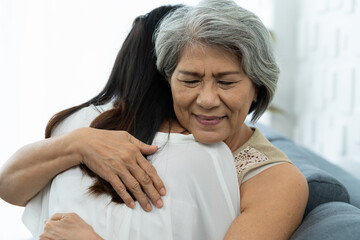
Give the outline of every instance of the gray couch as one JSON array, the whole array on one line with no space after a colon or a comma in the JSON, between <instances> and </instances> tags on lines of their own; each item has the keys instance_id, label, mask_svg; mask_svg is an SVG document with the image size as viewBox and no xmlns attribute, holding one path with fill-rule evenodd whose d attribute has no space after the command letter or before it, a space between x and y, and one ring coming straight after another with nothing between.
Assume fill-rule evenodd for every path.
<instances>
[{"instance_id":1,"label":"gray couch","mask_svg":"<svg viewBox=\"0 0 360 240\"><path fill-rule=\"evenodd\" d=\"M293 235L291 240L353 240L360 240L360 180L352 176L352 175L309 150L303 147L297 145L292 141L266 126L258 124L256 126L275 146L283 151L305 176L308 182L309 188L309 198L303 221L299 228Z\"/></svg>"}]
</instances>

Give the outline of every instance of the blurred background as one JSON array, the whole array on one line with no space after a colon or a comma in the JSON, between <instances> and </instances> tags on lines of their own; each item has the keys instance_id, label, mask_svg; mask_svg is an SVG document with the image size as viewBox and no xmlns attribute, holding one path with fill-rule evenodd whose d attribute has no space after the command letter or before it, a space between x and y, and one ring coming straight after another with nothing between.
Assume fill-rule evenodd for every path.
<instances>
[{"instance_id":1,"label":"blurred background","mask_svg":"<svg viewBox=\"0 0 360 240\"><path fill-rule=\"evenodd\" d=\"M161 0L144 1L136 0L131 1L113 0L98 1L94 0L0 0L0 99L2 111L0 119L0 166L21 146L44 138L44 129L50 117L58 111L86 101L101 90L108 78L118 51L135 18L163 4L195 4L199 1ZM357 25L360 21L360 0L237 0L240 5L256 13L273 34L275 51L281 70L277 93L270 110L261 118L260 122L269 125L282 134L307 147L360 178L360 31ZM0 239L30 239L30 234L22 224L21 219L23 208L10 205L0 199Z\"/></svg>"}]
</instances>

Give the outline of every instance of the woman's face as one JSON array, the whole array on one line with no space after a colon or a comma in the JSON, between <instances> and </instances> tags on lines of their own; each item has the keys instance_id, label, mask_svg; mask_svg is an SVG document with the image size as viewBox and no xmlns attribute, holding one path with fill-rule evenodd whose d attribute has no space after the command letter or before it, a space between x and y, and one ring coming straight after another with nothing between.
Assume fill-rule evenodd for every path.
<instances>
[{"instance_id":1,"label":"woman's face","mask_svg":"<svg viewBox=\"0 0 360 240\"><path fill-rule=\"evenodd\" d=\"M196 45L184 48L180 55L180 59L172 75L170 83L174 102L174 109L177 117L181 125L194 135L195 139L200 142L207 144L224 141L228 144L235 139L241 138L241 133L245 126L244 122L250 108L252 102L256 97L256 90L252 82L243 71L237 57L226 51L217 48Z\"/></svg>"}]
</instances>

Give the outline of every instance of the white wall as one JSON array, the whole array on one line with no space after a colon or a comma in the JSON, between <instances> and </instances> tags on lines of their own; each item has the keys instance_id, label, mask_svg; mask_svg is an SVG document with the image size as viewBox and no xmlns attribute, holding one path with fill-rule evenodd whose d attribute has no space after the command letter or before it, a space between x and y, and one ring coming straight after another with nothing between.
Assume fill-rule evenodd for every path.
<instances>
[{"instance_id":1,"label":"white wall","mask_svg":"<svg viewBox=\"0 0 360 240\"><path fill-rule=\"evenodd\" d=\"M274 23L274 30L276 38L276 51L281 70L278 90L273 104L285 111L282 115L276 114L272 115L271 123L274 128L285 135L292 138L298 143L307 147L356 175L360 178L360 44L360 29L357 25L360 21L360 0L319 0L315 1L307 0L275 0Z\"/></svg>"},{"instance_id":2,"label":"white wall","mask_svg":"<svg viewBox=\"0 0 360 240\"><path fill-rule=\"evenodd\" d=\"M299 38L297 59L298 63L298 73L296 77L296 86L295 105L297 121L295 132L295 140L313 149L335 163L346 166L352 161L360 163L360 44L360 29L357 25L360 21L360 2L353 0L335 0L311 1L299 1L300 11L298 33Z\"/></svg>"},{"instance_id":3,"label":"white wall","mask_svg":"<svg viewBox=\"0 0 360 240\"><path fill-rule=\"evenodd\" d=\"M273 113L271 117L271 123L272 127L289 138L293 138L293 132L295 124L294 97L293 97L296 90L294 87L295 79L295 75L297 71L296 49L297 37L296 31L297 31L296 25L298 18L298 7L295 0L287 1L289 0L275 0L274 9L273 27L272 28L275 38L275 55L280 68L280 74L277 88L272 105L281 110L281 113Z\"/></svg>"}]
</instances>

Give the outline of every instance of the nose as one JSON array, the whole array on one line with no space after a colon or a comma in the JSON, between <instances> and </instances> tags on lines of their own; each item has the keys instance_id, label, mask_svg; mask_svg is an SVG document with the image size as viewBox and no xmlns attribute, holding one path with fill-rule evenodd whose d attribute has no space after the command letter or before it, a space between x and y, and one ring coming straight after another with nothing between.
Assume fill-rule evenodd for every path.
<instances>
[{"instance_id":1,"label":"nose","mask_svg":"<svg viewBox=\"0 0 360 240\"><path fill-rule=\"evenodd\" d=\"M220 105L220 98L217 90L216 87L211 84L204 84L206 85L202 87L197 97L197 99L196 101L199 106L205 109L211 109L216 107Z\"/></svg>"}]
</instances>

